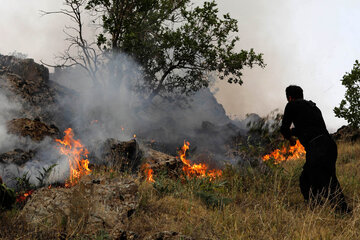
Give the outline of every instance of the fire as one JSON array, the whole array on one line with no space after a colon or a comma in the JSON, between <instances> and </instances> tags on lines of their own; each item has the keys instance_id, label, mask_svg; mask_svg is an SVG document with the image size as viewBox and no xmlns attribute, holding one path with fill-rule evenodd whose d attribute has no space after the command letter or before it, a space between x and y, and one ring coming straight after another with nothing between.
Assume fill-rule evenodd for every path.
<instances>
[{"instance_id":1,"label":"fire","mask_svg":"<svg viewBox=\"0 0 360 240\"><path fill-rule=\"evenodd\" d=\"M140 168L142 168L144 172L146 177L146 181L149 182L153 183L156 181L153 178L153 169L151 169L149 164L147 163L146 163Z\"/></svg>"},{"instance_id":2,"label":"fire","mask_svg":"<svg viewBox=\"0 0 360 240\"><path fill-rule=\"evenodd\" d=\"M91 173L91 171L88 167L89 163L88 156L89 152L82 144L79 140L75 140L73 130L69 127L65 132L64 140L55 139L55 140L59 145L59 150L61 154L67 156L69 162L70 170L70 176L69 180L65 183L65 187L69 187L74 186L83 175L87 175Z\"/></svg>"},{"instance_id":3,"label":"fire","mask_svg":"<svg viewBox=\"0 0 360 240\"><path fill-rule=\"evenodd\" d=\"M304 148L299 141L300 140L297 140L295 145L294 146L290 146L290 147L288 150L285 146L281 149L277 149L273 151L273 152L262 157L263 161L267 161L270 159L274 159L274 164L278 164L281 162L291 160L296 160L303 156L306 152Z\"/></svg>"},{"instance_id":4,"label":"fire","mask_svg":"<svg viewBox=\"0 0 360 240\"><path fill-rule=\"evenodd\" d=\"M210 181L222 175L222 171L214 169L215 170L208 170L208 166L207 165L203 163L195 164L191 164L190 160L186 159L186 154L187 150L189 150L190 143L188 141L184 141L184 144L179 152L179 156L184 165L183 169L182 169L186 176L190 177L194 176L201 177L210 177Z\"/></svg>"},{"instance_id":5,"label":"fire","mask_svg":"<svg viewBox=\"0 0 360 240\"><path fill-rule=\"evenodd\" d=\"M24 193L24 194L17 197L16 200L17 203L24 203L31 195L34 191L35 190L30 190Z\"/></svg>"}]
</instances>

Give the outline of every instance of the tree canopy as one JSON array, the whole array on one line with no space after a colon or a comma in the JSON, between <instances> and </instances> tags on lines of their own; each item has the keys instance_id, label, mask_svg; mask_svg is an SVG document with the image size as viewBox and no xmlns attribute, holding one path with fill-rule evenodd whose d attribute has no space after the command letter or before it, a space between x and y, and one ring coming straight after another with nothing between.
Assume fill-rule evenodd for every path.
<instances>
[{"instance_id":1,"label":"tree canopy","mask_svg":"<svg viewBox=\"0 0 360 240\"><path fill-rule=\"evenodd\" d=\"M144 81L137 87L150 99L158 95L165 96L172 94L188 94L209 85L211 75L216 76L221 79L225 79L230 83L242 84L242 73L244 67L253 67L254 65L265 66L263 61L262 54L257 54L253 49L236 51L239 37L235 35L238 31L237 21L228 14L219 17L219 12L215 1L204 2L202 6L194 6L190 0L90 0L86 1L72 0L65 0L69 4L78 4L80 1L84 8L98 18L93 20L98 22L103 31L97 35L97 45L110 58L119 53L124 53L132 57L139 65L143 73Z\"/></svg>"},{"instance_id":2,"label":"tree canopy","mask_svg":"<svg viewBox=\"0 0 360 240\"><path fill-rule=\"evenodd\" d=\"M343 118L348 121L349 124L354 127L360 127L360 64L358 60L356 60L350 73L346 72L341 81L346 88L345 98L341 102L339 106L334 108L334 112L336 117Z\"/></svg>"}]
</instances>

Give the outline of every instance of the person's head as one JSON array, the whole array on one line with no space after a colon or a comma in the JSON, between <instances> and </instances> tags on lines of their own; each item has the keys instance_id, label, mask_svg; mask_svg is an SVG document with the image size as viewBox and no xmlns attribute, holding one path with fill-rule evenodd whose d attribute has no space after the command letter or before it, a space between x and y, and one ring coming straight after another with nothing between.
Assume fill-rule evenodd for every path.
<instances>
[{"instance_id":1,"label":"person's head","mask_svg":"<svg viewBox=\"0 0 360 240\"><path fill-rule=\"evenodd\" d=\"M303 89L300 87L295 85L291 85L286 88L286 96L288 101L296 100L301 99L303 99Z\"/></svg>"}]
</instances>

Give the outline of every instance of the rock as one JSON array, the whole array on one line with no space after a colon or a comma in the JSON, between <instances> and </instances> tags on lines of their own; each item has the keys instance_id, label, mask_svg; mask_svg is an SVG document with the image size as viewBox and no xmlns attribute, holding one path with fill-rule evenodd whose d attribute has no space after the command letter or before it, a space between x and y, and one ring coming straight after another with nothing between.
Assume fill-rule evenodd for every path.
<instances>
[{"instance_id":1,"label":"rock","mask_svg":"<svg viewBox=\"0 0 360 240\"><path fill-rule=\"evenodd\" d=\"M139 203L137 194L138 188L133 179L129 178L112 178L103 176L97 179L93 176L89 175L82 178L78 184L70 188L43 188L34 192L20 213L27 221L30 224L38 227L44 224L44 226L62 226L64 231L68 236L76 230L78 234L87 234L94 235L99 231L103 230L109 233L118 224L124 221L133 214ZM100 180L100 184L94 184L93 180Z\"/></svg>"},{"instance_id":2,"label":"rock","mask_svg":"<svg viewBox=\"0 0 360 240\"><path fill-rule=\"evenodd\" d=\"M28 136L33 140L36 141L41 141L47 136L54 138L59 138L59 130L56 126L52 125L49 126L42 122L38 119L33 120L26 118L21 118L19 119L14 119L8 122L7 127L9 133L25 137Z\"/></svg>"},{"instance_id":3,"label":"rock","mask_svg":"<svg viewBox=\"0 0 360 240\"><path fill-rule=\"evenodd\" d=\"M96 152L97 152L96 156L101 156L101 159L109 166L120 170L121 171L129 171L129 170L133 172L137 171L141 161L142 156L142 152L140 151L139 146L135 139L127 142L122 142L112 138L105 141Z\"/></svg>"},{"instance_id":4,"label":"rock","mask_svg":"<svg viewBox=\"0 0 360 240\"><path fill-rule=\"evenodd\" d=\"M23 104L29 104L33 106L44 106L55 103L54 97L55 93L48 85L48 69L42 66L37 64L31 60L31 61L19 59L11 56L0 56L0 87L16 95ZM11 59L11 61L4 61L4 59Z\"/></svg>"},{"instance_id":5,"label":"rock","mask_svg":"<svg viewBox=\"0 0 360 240\"><path fill-rule=\"evenodd\" d=\"M24 164L33 158L35 154L35 152L31 150L27 152L21 149L15 149L15 150L0 154L0 163L15 164L20 166Z\"/></svg>"},{"instance_id":6,"label":"rock","mask_svg":"<svg viewBox=\"0 0 360 240\"><path fill-rule=\"evenodd\" d=\"M178 158L161 152L156 151L152 149L147 149L145 152L145 163L149 164L148 165L148 168L151 168L154 172L154 174L161 172L166 172L168 176L173 177L178 177L182 172L183 165L182 161ZM144 174L144 172L141 173Z\"/></svg>"},{"instance_id":7,"label":"rock","mask_svg":"<svg viewBox=\"0 0 360 240\"><path fill-rule=\"evenodd\" d=\"M34 118L39 117L44 122L48 124L56 123L57 126L62 127L62 123L67 123L67 119L65 119L65 113L71 112L71 105L74 101L76 93L49 80L49 71L45 66L35 63L33 59L20 59L13 56L5 56L0 54L0 91L4 94L13 102L21 106L21 110L17 115L28 118ZM58 103L57 99L64 99L63 106Z\"/></svg>"},{"instance_id":8,"label":"rock","mask_svg":"<svg viewBox=\"0 0 360 240\"><path fill-rule=\"evenodd\" d=\"M181 234L176 232L166 231L162 232L160 232L155 234L151 236L146 238L146 240L193 240L193 238Z\"/></svg>"},{"instance_id":9,"label":"rock","mask_svg":"<svg viewBox=\"0 0 360 240\"><path fill-rule=\"evenodd\" d=\"M338 129L335 133L332 134L333 138L338 141L353 142L355 142L359 140L360 138L360 129L349 126L342 126L342 127Z\"/></svg>"},{"instance_id":10,"label":"rock","mask_svg":"<svg viewBox=\"0 0 360 240\"><path fill-rule=\"evenodd\" d=\"M0 55L0 69L17 74L18 75L22 78L28 80L26 81L37 83L49 79L49 72L47 68L45 66L35 63L33 59L25 59L17 58L14 56L6 56Z\"/></svg>"}]
</instances>

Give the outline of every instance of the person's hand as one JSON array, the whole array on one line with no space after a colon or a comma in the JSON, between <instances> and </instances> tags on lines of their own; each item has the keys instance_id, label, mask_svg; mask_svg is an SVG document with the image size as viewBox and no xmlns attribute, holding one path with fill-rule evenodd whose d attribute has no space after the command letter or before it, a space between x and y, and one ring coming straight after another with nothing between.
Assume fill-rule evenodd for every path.
<instances>
[{"instance_id":1,"label":"person's hand","mask_svg":"<svg viewBox=\"0 0 360 240\"><path fill-rule=\"evenodd\" d=\"M292 146L296 145L297 138L293 136L291 136L289 140L290 144L290 146Z\"/></svg>"}]
</instances>

